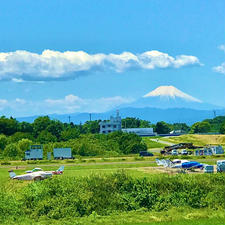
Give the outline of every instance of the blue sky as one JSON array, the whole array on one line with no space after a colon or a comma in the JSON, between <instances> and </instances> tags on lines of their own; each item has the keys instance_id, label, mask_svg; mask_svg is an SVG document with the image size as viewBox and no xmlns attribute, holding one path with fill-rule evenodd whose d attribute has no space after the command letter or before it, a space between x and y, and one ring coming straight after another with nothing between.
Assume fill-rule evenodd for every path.
<instances>
[{"instance_id":1,"label":"blue sky","mask_svg":"<svg viewBox=\"0 0 225 225\"><path fill-rule=\"evenodd\" d=\"M225 107L224 87L225 83L225 0L219 0L88 0L9 0L1 2L0 13L0 114L10 116L25 116L37 114L66 113L89 111L99 112L108 110L122 103L128 102L138 98L161 85L172 85L186 93L206 102Z\"/></svg>"}]
</instances>

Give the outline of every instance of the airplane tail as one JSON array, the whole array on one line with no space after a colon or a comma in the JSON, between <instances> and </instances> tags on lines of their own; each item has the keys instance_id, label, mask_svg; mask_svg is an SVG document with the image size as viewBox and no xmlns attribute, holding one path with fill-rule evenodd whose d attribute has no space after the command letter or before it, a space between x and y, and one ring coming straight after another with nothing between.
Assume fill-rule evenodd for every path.
<instances>
[{"instance_id":1,"label":"airplane tail","mask_svg":"<svg viewBox=\"0 0 225 225\"><path fill-rule=\"evenodd\" d=\"M63 166L59 167L60 168L56 171L59 172L63 172L64 170L64 166Z\"/></svg>"},{"instance_id":2,"label":"airplane tail","mask_svg":"<svg viewBox=\"0 0 225 225\"><path fill-rule=\"evenodd\" d=\"M169 160L161 159L163 160L156 159L156 161L157 165L167 167L172 167L172 162Z\"/></svg>"},{"instance_id":3,"label":"airplane tail","mask_svg":"<svg viewBox=\"0 0 225 225\"><path fill-rule=\"evenodd\" d=\"M167 160L163 159L162 161L162 165L165 167L170 167L170 169L173 165L173 163L169 160Z\"/></svg>"},{"instance_id":4,"label":"airplane tail","mask_svg":"<svg viewBox=\"0 0 225 225\"><path fill-rule=\"evenodd\" d=\"M16 175L14 171L13 173L12 169L10 172L9 170L9 174L10 178L14 178Z\"/></svg>"},{"instance_id":5,"label":"airplane tail","mask_svg":"<svg viewBox=\"0 0 225 225\"><path fill-rule=\"evenodd\" d=\"M161 160L157 159L156 158L156 163L158 166L162 165L162 164Z\"/></svg>"}]
</instances>

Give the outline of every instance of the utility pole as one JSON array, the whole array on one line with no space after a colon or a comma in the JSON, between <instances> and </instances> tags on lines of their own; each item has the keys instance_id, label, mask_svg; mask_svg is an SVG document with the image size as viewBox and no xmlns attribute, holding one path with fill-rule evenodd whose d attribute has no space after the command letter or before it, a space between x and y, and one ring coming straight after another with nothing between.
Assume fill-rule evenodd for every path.
<instances>
[{"instance_id":1,"label":"utility pole","mask_svg":"<svg viewBox=\"0 0 225 225\"><path fill-rule=\"evenodd\" d=\"M90 121L92 121L92 116L90 112L89 117L90 115Z\"/></svg>"},{"instance_id":2,"label":"utility pole","mask_svg":"<svg viewBox=\"0 0 225 225\"><path fill-rule=\"evenodd\" d=\"M68 115L69 124L70 122L71 117L69 116Z\"/></svg>"},{"instance_id":3,"label":"utility pole","mask_svg":"<svg viewBox=\"0 0 225 225\"><path fill-rule=\"evenodd\" d=\"M214 119L216 116L216 110L213 110L214 115Z\"/></svg>"}]
</instances>

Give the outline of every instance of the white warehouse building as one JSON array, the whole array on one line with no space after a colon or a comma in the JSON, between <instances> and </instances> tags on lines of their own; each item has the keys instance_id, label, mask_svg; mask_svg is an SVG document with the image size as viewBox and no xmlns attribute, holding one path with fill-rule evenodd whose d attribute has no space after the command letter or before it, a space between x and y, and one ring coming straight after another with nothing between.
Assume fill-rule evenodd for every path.
<instances>
[{"instance_id":1,"label":"white warehouse building","mask_svg":"<svg viewBox=\"0 0 225 225\"><path fill-rule=\"evenodd\" d=\"M153 128L125 128L127 129L122 129L122 132L130 133L134 133L140 136L155 136L155 134L153 130Z\"/></svg>"}]
</instances>

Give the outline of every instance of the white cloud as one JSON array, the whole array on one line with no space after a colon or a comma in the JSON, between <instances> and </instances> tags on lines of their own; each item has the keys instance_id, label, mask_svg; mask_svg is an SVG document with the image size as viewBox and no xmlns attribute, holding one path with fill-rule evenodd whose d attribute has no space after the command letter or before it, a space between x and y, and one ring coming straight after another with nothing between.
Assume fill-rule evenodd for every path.
<instances>
[{"instance_id":1,"label":"white cloud","mask_svg":"<svg viewBox=\"0 0 225 225\"><path fill-rule=\"evenodd\" d=\"M225 52L225 45L221 45L217 47L219 48L219 49Z\"/></svg>"},{"instance_id":2,"label":"white cloud","mask_svg":"<svg viewBox=\"0 0 225 225\"><path fill-rule=\"evenodd\" d=\"M220 73L225 74L225 62L223 63L219 66L213 67L213 70L216 72Z\"/></svg>"},{"instance_id":3,"label":"white cloud","mask_svg":"<svg viewBox=\"0 0 225 225\"><path fill-rule=\"evenodd\" d=\"M80 112L104 112L112 109L122 104L131 102L135 99L130 98L126 98L119 96L104 98L88 99L90 98L81 98L77 96L71 94L59 99L53 99L49 98L41 101L29 101L24 99L18 98L14 100L10 100L0 99L0 110L2 115L12 116L11 115L19 117L24 116L47 114L55 114L53 113L62 114Z\"/></svg>"},{"instance_id":4,"label":"white cloud","mask_svg":"<svg viewBox=\"0 0 225 225\"><path fill-rule=\"evenodd\" d=\"M122 104L131 102L135 99L129 98L124 98L120 96L111 97L107 98L89 99L84 99L77 96L75 96L71 94L66 96L62 99L47 99L45 100L46 106L51 113L63 113L84 112L104 112Z\"/></svg>"},{"instance_id":5,"label":"white cloud","mask_svg":"<svg viewBox=\"0 0 225 225\"><path fill-rule=\"evenodd\" d=\"M216 72L220 73L225 74L225 63L224 61L221 65L213 67L213 70ZM217 47L219 48L219 49L225 52L225 45L221 45Z\"/></svg>"},{"instance_id":6,"label":"white cloud","mask_svg":"<svg viewBox=\"0 0 225 225\"><path fill-rule=\"evenodd\" d=\"M15 102L21 104L26 104L26 100L18 98L17 99L16 97Z\"/></svg>"},{"instance_id":7,"label":"white cloud","mask_svg":"<svg viewBox=\"0 0 225 225\"><path fill-rule=\"evenodd\" d=\"M45 50L40 54L19 50L18 51L5 53L0 53L0 80L11 80L15 82L34 81L57 80L73 79L79 76L88 74L99 71L106 71L111 70L117 72L121 72L132 69L147 69L166 68L170 67L175 68L179 68L185 66L196 65L200 65L199 59L195 56L181 55L174 57L167 55L169 54L156 51L149 51L139 54L134 54L130 52L124 52L120 54L91 54L81 51L70 51L62 52L50 50Z\"/></svg>"},{"instance_id":8,"label":"white cloud","mask_svg":"<svg viewBox=\"0 0 225 225\"><path fill-rule=\"evenodd\" d=\"M23 83L24 81L25 80L14 78L12 78L12 81L16 83Z\"/></svg>"}]
</instances>

